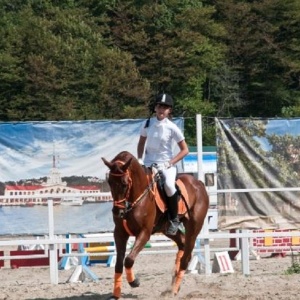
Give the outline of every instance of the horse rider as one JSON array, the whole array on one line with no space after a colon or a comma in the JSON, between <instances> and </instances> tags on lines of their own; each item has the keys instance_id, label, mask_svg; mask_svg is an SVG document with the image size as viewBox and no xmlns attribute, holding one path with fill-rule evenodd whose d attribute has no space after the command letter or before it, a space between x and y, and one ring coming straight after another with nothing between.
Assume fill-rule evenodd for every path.
<instances>
[{"instance_id":1,"label":"horse rider","mask_svg":"<svg viewBox=\"0 0 300 300\"><path fill-rule=\"evenodd\" d=\"M175 183L177 172L176 164L186 156L189 152L183 133L177 125L173 122L171 120L173 105L173 98L168 94L162 93L156 97L154 109L155 116L145 121L140 131L140 136L137 147L137 153L140 164L150 167L155 163L161 171L164 177L164 188L169 215L169 225L166 232L167 235L176 235L180 222L178 216L178 193L176 189ZM174 141L178 145L179 149L178 153L173 152Z\"/></svg>"}]
</instances>

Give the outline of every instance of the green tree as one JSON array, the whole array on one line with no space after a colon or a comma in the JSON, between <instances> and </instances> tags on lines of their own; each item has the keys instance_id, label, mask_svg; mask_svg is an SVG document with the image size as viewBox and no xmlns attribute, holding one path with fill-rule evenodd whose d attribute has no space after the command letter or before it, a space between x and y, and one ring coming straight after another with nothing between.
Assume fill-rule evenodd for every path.
<instances>
[{"instance_id":1,"label":"green tree","mask_svg":"<svg viewBox=\"0 0 300 300\"><path fill-rule=\"evenodd\" d=\"M237 71L240 77L239 82L241 87L239 95L244 108L233 111L234 115L243 116L260 116L269 117L281 115L281 110L283 106L293 106L299 102L299 80L295 79L299 77L299 38L300 6L299 1L295 0L282 1L277 0L249 1L251 0L238 1L230 0L226 1L216 0L207 2L211 3L215 3L217 12L216 18L223 23L227 31L226 42L228 46L227 64L232 69Z\"/></svg>"},{"instance_id":2,"label":"green tree","mask_svg":"<svg viewBox=\"0 0 300 300\"><path fill-rule=\"evenodd\" d=\"M75 6L73 1L57 6L55 1L41 1L38 6L36 1L28 1L28 5L20 6L13 12L2 12L2 41L0 59L3 63L3 68L0 73L1 78L0 91L2 98L4 115L2 119L11 120L73 120L82 119L117 118L124 117L123 107L127 105L146 107L149 90L149 83L141 77L130 54L119 50L115 47L104 45L101 33L104 29L100 28L91 20L87 10ZM140 113L146 115L146 108L145 110Z\"/></svg>"}]
</instances>

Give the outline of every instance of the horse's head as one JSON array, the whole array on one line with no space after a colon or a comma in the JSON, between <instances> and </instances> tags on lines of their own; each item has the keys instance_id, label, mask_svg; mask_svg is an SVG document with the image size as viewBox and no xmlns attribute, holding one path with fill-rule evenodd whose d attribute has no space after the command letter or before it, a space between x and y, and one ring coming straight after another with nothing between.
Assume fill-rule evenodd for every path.
<instances>
[{"instance_id":1,"label":"horse's head","mask_svg":"<svg viewBox=\"0 0 300 300\"><path fill-rule=\"evenodd\" d=\"M108 183L110 187L114 203L114 213L122 218L129 203L129 196L132 184L132 179L129 170L129 168L132 162L133 156L122 156L118 155L110 162L106 160L106 159L102 157L103 162L109 169L108 179Z\"/></svg>"},{"instance_id":2,"label":"horse's head","mask_svg":"<svg viewBox=\"0 0 300 300\"><path fill-rule=\"evenodd\" d=\"M110 162L103 158L102 159L105 165L109 168L108 179L108 183L110 187L114 203L113 213L119 217L123 217L125 213L132 209L143 197L145 191L149 185L150 179L146 175L147 170L139 164L138 160L131 154L126 151L120 153Z\"/></svg>"}]
</instances>

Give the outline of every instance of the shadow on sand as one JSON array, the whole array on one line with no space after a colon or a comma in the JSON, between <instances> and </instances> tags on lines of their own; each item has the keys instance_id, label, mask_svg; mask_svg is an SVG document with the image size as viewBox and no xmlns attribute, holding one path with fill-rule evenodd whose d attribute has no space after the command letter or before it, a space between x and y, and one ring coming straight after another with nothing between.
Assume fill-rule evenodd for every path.
<instances>
[{"instance_id":1,"label":"shadow on sand","mask_svg":"<svg viewBox=\"0 0 300 300\"><path fill-rule=\"evenodd\" d=\"M94 293L85 293L79 296L74 296L58 298L52 298L50 299L63 300L108 300L111 295L111 293L103 294L102 295ZM135 295L129 294L125 295L122 295L122 299L137 299L139 298ZM25 300L50 300L47 298L28 298Z\"/></svg>"}]
</instances>

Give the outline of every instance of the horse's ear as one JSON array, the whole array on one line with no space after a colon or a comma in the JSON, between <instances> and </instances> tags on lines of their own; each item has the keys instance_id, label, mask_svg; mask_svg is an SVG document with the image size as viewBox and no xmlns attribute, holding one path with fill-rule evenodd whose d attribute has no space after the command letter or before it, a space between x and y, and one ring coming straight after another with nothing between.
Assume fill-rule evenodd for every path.
<instances>
[{"instance_id":1,"label":"horse's ear","mask_svg":"<svg viewBox=\"0 0 300 300\"><path fill-rule=\"evenodd\" d=\"M126 172L131 163L132 159L131 157L121 168L123 172Z\"/></svg>"},{"instance_id":2,"label":"horse's ear","mask_svg":"<svg viewBox=\"0 0 300 300\"><path fill-rule=\"evenodd\" d=\"M111 169L113 164L105 159L103 156L102 159L105 165L110 169Z\"/></svg>"}]
</instances>

